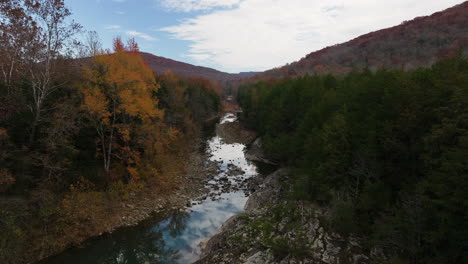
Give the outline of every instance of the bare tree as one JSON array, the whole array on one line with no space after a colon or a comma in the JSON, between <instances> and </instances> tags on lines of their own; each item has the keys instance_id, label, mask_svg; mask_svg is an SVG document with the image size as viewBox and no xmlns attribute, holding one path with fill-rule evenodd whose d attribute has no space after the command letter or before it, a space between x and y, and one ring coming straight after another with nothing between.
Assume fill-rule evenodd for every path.
<instances>
[{"instance_id":1,"label":"bare tree","mask_svg":"<svg viewBox=\"0 0 468 264\"><path fill-rule=\"evenodd\" d=\"M95 56L104 54L105 52L102 46L102 43L100 38L97 32L95 31L87 31L82 37L84 42L80 42L77 51L77 57L80 58L87 58Z\"/></svg>"},{"instance_id":2,"label":"bare tree","mask_svg":"<svg viewBox=\"0 0 468 264\"><path fill-rule=\"evenodd\" d=\"M0 69L3 79L3 83L7 88L7 93L10 94L13 90L15 81L19 79L20 74L24 68L24 62L27 51L31 49L31 46L35 41L38 32L38 28L36 23L31 16L27 14L22 1L16 0L0 0Z\"/></svg>"},{"instance_id":3,"label":"bare tree","mask_svg":"<svg viewBox=\"0 0 468 264\"><path fill-rule=\"evenodd\" d=\"M89 31L86 37L86 41L85 44L87 52L87 54L89 57L96 56L102 54L103 54L103 49L101 41L97 32L95 31Z\"/></svg>"},{"instance_id":4,"label":"bare tree","mask_svg":"<svg viewBox=\"0 0 468 264\"><path fill-rule=\"evenodd\" d=\"M52 79L58 70L58 60L63 58L63 54L67 51L68 45L73 37L82 27L73 21L67 24L66 19L72 13L66 8L63 0L26 0L25 5L28 11L36 22L39 29L37 36L37 40L34 46L30 48L28 56L28 70L31 84L32 100L30 107L33 114L33 122L31 127L30 140L30 144L33 143L37 127L45 110L44 107L45 102L55 90L56 90L65 84Z\"/></svg>"}]
</instances>

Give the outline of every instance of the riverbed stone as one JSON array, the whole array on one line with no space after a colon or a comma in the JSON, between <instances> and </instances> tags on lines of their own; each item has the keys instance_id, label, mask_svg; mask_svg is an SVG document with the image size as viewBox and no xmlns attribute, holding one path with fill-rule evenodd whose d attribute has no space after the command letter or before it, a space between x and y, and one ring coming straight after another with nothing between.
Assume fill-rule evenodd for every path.
<instances>
[{"instance_id":1,"label":"riverbed stone","mask_svg":"<svg viewBox=\"0 0 468 264\"><path fill-rule=\"evenodd\" d=\"M228 144L237 143L248 145L256 139L256 133L243 127L239 122L227 122L229 123L218 124L216 127L216 134L220 136L224 142Z\"/></svg>"},{"instance_id":2,"label":"riverbed stone","mask_svg":"<svg viewBox=\"0 0 468 264\"><path fill-rule=\"evenodd\" d=\"M337 264L344 260L349 263L358 264L366 264L371 263L361 246L358 239L352 236L345 238L334 232L325 229L322 220L327 217L327 210L312 204L295 201L289 201L283 198L282 181L288 178L289 170L281 169L266 177L262 183L263 188L260 188L251 195L246 203L244 212L229 219L222 227L218 233L209 240L202 249L202 258L195 263L273 263L277 264L288 263L304 263ZM282 241L304 247L302 256L275 252L270 241ZM280 208L275 210L285 210L283 217L279 222L272 222L271 213L273 207ZM263 238L259 229L269 223L273 225L272 232ZM294 213L288 213L289 208L293 208ZM295 222L296 228L290 228Z\"/></svg>"}]
</instances>

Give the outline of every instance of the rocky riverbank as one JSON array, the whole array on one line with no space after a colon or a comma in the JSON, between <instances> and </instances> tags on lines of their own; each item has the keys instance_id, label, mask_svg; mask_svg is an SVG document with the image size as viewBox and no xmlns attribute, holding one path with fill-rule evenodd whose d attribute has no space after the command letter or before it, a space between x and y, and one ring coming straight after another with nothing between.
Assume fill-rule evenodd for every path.
<instances>
[{"instance_id":1,"label":"rocky riverbank","mask_svg":"<svg viewBox=\"0 0 468 264\"><path fill-rule=\"evenodd\" d=\"M230 122L218 124L216 126L216 134L220 136L226 144L237 143L247 145L251 144L256 138L256 133L243 127L240 122L236 121L237 122Z\"/></svg>"},{"instance_id":2,"label":"rocky riverbank","mask_svg":"<svg viewBox=\"0 0 468 264\"><path fill-rule=\"evenodd\" d=\"M254 161L261 162L266 164L277 165L277 162L274 161L266 155L263 149L262 144L262 139L259 137L249 145L249 149L247 150L245 154L246 158L252 161Z\"/></svg>"},{"instance_id":3,"label":"rocky riverbank","mask_svg":"<svg viewBox=\"0 0 468 264\"><path fill-rule=\"evenodd\" d=\"M208 154L198 151L199 147L194 147L192 152L187 154L188 159L186 173L177 175L175 180L174 188L162 190L149 186L145 187L134 192L130 192L127 199L119 201L110 201L113 203L103 205L107 212L106 216L100 215L90 215L85 229L82 222L77 227L68 226L62 231L60 235L55 236L53 242L49 242L43 246L36 243L34 249L30 251L30 255L25 255L17 259L19 263L30 263L53 256L71 247L79 247L86 242L89 238L97 237L106 233L112 233L117 229L126 226L133 226L146 219L152 215L161 212L175 210L183 211L195 201L204 199L208 191L206 185L218 172L218 167L216 162L210 162L208 159Z\"/></svg>"},{"instance_id":4,"label":"rocky riverbank","mask_svg":"<svg viewBox=\"0 0 468 264\"><path fill-rule=\"evenodd\" d=\"M287 199L288 187L287 181L289 173L287 169L281 169L263 179L258 186L258 190L253 193L248 200L244 212L232 217L224 224L219 233L210 239L204 246L202 257L197 263L253 263L345 263L364 264L370 262L360 245L359 240L353 237L344 237L330 230L327 223L327 211L313 204L299 201L292 201Z\"/></svg>"},{"instance_id":5,"label":"rocky riverbank","mask_svg":"<svg viewBox=\"0 0 468 264\"><path fill-rule=\"evenodd\" d=\"M112 230L124 226L132 226L147 218L152 214L167 210L183 210L191 205L191 201L202 200L207 192L206 186L207 182L213 178L218 172L218 167L216 162L207 162L207 155L196 151L194 151L189 158L188 164L189 164L187 173L179 176L176 180L176 187L172 190L166 191L162 193L159 192L149 191L144 195L134 195L134 199L130 198L128 202L124 203L120 215L120 221L118 221Z\"/></svg>"},{"instance_id":6,"label":"rocky riverbank","mask_svg":"<svg viewBox=\"0 0 468 264\"><path fill-rule=\"evenodd\" d=\"M193 146L193 152L187 154L188 160L184 163L188 164L186 173L175 176L173 188L159 191L153 188L147 187L136 192L130 192L128 196L124 201L113 204L112 211L108 217L96 217L88 224L89 228L83 228L69 236L61 239L56 245L68 245L66 246L50 248L45 251L42 256L50 256L62 251L68 247L85 245L88 238L112 232L120 227L137 225L138 223L156 213L171 211L189 212L207 200L215 201L221 199L222 194L242 191L247 196L256 189L251 186L257 186L256 177L248 177L253 173L252 169L241 162L233 156L231 160L226 159L218 160L221 154L216 151L226 152L232 152L231 147L235 148L240 154L245 146L239 142L252 142L256 134L243 128L236 120L235 115L230 119L229 113L226 117L230 120L217 124L216 129L218 136L208 141L207 152L200 152L201 147ZM222 140L219 145L216 140ZM244 171L247 167L250 171ZM224 144L232 144L227 146Z\"/></svg>"}]
</instances>

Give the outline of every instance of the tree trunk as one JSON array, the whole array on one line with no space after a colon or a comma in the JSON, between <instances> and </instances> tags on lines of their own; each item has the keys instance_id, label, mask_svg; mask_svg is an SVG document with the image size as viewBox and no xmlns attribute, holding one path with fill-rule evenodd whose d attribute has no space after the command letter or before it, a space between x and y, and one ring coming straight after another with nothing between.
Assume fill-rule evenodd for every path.
<instances>
[{"instance_id":1,"label":"tree trunk","mask_svg":"<svg viewBox=\"0 0 468 264\"><path fill-rule=\"evenodd\" d=\"M38 107L34 115L34 119L32 124L31 131L29 139L29 145L31 148L33 144L35 139L35 136L37 128L40 118L40 107Z\"/></svg>"}]
</instances>

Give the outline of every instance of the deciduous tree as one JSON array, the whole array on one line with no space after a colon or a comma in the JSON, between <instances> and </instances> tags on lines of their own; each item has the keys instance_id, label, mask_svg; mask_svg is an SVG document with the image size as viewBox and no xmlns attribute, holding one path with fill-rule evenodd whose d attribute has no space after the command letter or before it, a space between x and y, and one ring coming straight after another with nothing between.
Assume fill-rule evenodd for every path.
<instances>
[{"instance_id":1,"label":"deciduous tree","mask_svg":"<svg viewBox=\"0 0 468 264\"><path fill-rule=\"evenodd\" d=\"M73 42L73 37L82 27L73 21L69 23L66 21L71 14L70 10L66 7L63 0L26 0L24 4L28 13L34 21L34 25L37 25L38 30L34 37L35 40L32 45L28 50L26 60L31 90L32 102L29 106L33 114L30 137L30 144L34 141L37 126L41 120L42 115L46 110L44 107L46 101L51 95L55 91L64 85L64 83L54 78L58 75L59 67L59 60L65 56L70 50L70 42Z\"/></svg>"},{"instance_id":2,"label":"deciduous tree","mask_svg":"<svg viewBox=\"0 0 468 264\"><path fill-rule=\"evenodd\" d=\"M139 148L144 140L143 129L151 129L151 125L158 119L162 119L163 113L157 106L158 99L154 96L159 87L152 71L144 62L139 52L137 43L132 39L128 41L127 45L124 45L120 38L115 38L114 43L114 53L94 57L93 65L84 71L84 84L82 88L84 99L82 107L87 113L98 134L99 152L103 159L103 167L108 176L111 170L111 162L115 157L124 163L130 175L135 176L135 170L132 169L139 159Z\"/></svg>"}]
</instances>

